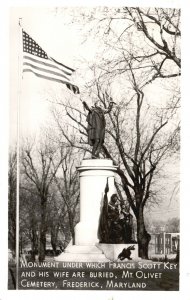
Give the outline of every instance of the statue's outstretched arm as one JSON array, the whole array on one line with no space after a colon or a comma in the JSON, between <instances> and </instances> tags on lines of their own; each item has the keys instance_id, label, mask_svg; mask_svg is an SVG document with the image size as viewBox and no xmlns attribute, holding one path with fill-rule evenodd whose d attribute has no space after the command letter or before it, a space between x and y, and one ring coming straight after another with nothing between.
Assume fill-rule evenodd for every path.
<instances>
[{"instance_id":1,"label":"statue's outstretched arm","mask_svg":"<svg viewBox=\"0 0 190 300\"><path fill-rule=\"evenodd\" d=\"M91 110L85 101L81 102L83 103L84 108L90 112L91 112Z\"/></svg>"},{"instance_id":2,"label":"statue's outstretched arm","mask_svg":"<svg viewBox=\"0 0 190 300\"><path fill-rule=\"evenodd\" d=\"M109 109L105 110L104 111L105 114L111 112L112 108L113 108L113 104L117 104L115 102L111 101L109 104L108 108Z\"/></svg>"}]
</instances>

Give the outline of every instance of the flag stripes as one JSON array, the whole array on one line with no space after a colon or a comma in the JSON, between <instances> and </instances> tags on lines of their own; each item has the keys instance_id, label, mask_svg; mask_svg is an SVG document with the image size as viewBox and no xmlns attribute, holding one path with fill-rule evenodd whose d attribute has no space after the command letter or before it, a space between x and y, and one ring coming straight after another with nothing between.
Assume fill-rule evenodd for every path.
<instances>
[{"instance_id":1,"label":"flag stripes","mask_svg":"<svg viewBox=\"0 0 190 300\"><path fill-rule=\"evenodd\" d=\"M69 84L67 82L59 79L53 78L54 77L50 78L49 76L46 76L34 71L31 69L24 69L23 72L30 72L37 76L37 77L53 81L64 84L66 84L66 85L70 90L74 91L74 90L78 88L75 86L71 85L70 87ZM71 87L73 86L73 88Z\"/></svg>"},{"instance_id":2,"label":"flag stripes","mask_svg":"<svg viewBox=\"0 0 190 300\"><path fill-rule=\"evenodd\" d=\"M40 65L40 64L44 66L47 66L48 67L57 69L58 67L54 64L48 63L46 59L44 62L41 58L41 60L37 60L36 57L34 60L33 56L25 55L24 54L23 59L27 61L28 60L32 62L36 63ZM64 69L60 69L64 74L69 75L73 75L71 74L75 71L70 72L72 71L69 71L65 68L66 69L62 68Z\"/></svg>"},{"instance_id":3,"label":"flag stripes","mask_svg":"<svg viewBox=\"0 0 190 300\"><path fill-rule=\"evenodd\" d=\"M71 80L71 76L75 70L57 61L51 57L49 57L45 51L23 30L22 32L23 34L23 72L31 72L35 75L41 78L57 82L64 84L75 94L79 94L79 89Z\"/></svg>"},{"instance_id":4,"label":"flag stripes","mask_svg":"<svg viewBox=\"0 0 190 300\"><path fill-rule=\"evenodd\" d=\"M31 67L31 69L38 70L39 72L43 72L48 74L46 75L50 74L58 77L62 77L69 82L69 77L59 72L55 72L53 68L51 67L46 68L42 68L38 66L40 64L30 63L28 62L28 58L26 61L23 61L23 71L26 71L24 70L28 68L26 67ZM45 64L44 66L46 67Z\"/></svg>"},{"instance_id":5,"label":"flag stripes","mask_svg":"<svg viewBox=\"0 0 190 300\"><path fill-rule=\"evenodd\" d=\"M76 71L75 70L67 66L66 66L63 64L57 61L51 57L50 59L54 62L63 67L66 68L66 69L71 71L72 72Z\"/></svg>"}]
</instances>

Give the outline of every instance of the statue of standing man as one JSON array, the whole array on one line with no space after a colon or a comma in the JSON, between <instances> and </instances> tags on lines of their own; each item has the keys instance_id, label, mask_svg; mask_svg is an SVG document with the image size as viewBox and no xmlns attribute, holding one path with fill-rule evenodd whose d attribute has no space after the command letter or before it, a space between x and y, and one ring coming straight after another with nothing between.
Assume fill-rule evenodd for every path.
<instances>
[{"instance_id":1,"label":"statue of standing man","mask_svg":"<svg viewBox=\"0 0 190 300\"><path fill-rule=\"evenodd\" d=\"M114 103L112 100L110 103L108 109L104 109L100 107L99 107L96 102L95 105L90 108L89 107L85 101L83 101L84 108L89 111L87 118L88 126L87 130L88 134L88 144L92 146L92 158L99 158L99 154L103 145L105 136L105 126L106 128L105 114L110 112L112 109Z\"/></svg>"}]
</instances>

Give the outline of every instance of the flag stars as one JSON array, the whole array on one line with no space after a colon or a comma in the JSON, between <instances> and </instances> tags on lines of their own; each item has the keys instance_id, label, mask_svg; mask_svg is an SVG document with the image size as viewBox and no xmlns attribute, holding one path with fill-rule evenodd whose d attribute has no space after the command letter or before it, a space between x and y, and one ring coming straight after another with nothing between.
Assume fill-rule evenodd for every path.
<instances>
[{"instance_id":1,"label":"flag stars","mask_svg":"<svg viewBox=\"0 0 190 300\"><path fill-rule=\"evenodd\" d=\"M42 58L48 59L48 57L45 51L31 38L30 38L28 34L26 34L23 30L23 51L34 55L37 56L41 57Z\"/></svg>"}]
</instances>

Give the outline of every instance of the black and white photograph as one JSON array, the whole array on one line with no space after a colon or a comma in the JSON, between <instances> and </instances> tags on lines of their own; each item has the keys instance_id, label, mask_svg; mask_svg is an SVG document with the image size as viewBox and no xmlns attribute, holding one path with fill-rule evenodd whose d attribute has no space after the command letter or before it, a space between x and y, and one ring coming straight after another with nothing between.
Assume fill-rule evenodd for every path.
<instances>
[{"instance_id":1,"label":"black and white photograph","mask_svg":"<svg viewBox=\"0 0 190 300\"><path fill-rule=\"evenodd\" d=\"M183 239L181 226L181 133L183 94L181 90L181 51L182 11L180 5L170 1L168 5L143 5L139 0L139 5L125 4L103 5L73 5L9 6L9 109L7 187L7 290L13 292L25 291L25 295L33 290L61 292L69 295L69 291L82 293L95 292L105 296L105 300L123 299L138 292L171 292L181 292L180 267Z\"/></svg>"}]
</instances>

